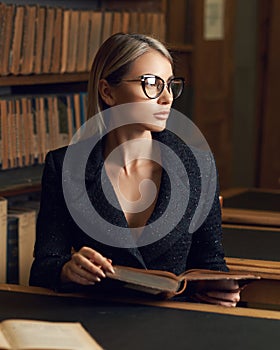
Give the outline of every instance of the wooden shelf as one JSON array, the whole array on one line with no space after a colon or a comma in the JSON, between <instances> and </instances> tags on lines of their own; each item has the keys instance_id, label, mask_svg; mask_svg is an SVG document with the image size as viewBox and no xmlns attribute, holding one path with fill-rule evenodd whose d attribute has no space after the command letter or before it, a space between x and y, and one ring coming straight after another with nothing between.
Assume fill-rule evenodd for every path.
<instances>
[{"instance_id":1,"label":"wooden shelf","mask_svg":"<svg viewBox=\"0 0 280 350\"><path fill-rule=\"evenodd\" d=\"M175 44L169 43L171 44L167 44L168 49L171 51L175 52L192 53L194 50L194 46L190 44Z\"/></svg>"},{"instance_id":2,"label":"wooden shelf","mask_svg":"<svg viewBox=\"0 0 280 350\"><path fill-rule=\"evenodd\" d=\"M11 169L5 170L1 170L0 189L0 196L9 197L9 196L20 195L25 193L36 192L40 191L41 187L41 179L44 165L34 165L28 167Z\"/></svg>"},{"instance_id":3,"label":"wooden shelf","mask_svg":"<svg viewBox=\"0 0 280 350\"><path fill-rule=\"evenodd\" d=\"M85 72L81 73L51 74L33 75L23 76L15 76L11 75L3 77L4 76L0 77L0 86L7 86L32 85L60 83L83 82L88 81L89 72Z\"/></svg>"}]
</instances>

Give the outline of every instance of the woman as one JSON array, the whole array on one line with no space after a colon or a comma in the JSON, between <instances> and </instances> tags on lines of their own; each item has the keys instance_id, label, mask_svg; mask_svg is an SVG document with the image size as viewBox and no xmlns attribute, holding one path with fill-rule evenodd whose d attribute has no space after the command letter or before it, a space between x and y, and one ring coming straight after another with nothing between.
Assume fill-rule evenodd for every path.
<instances>
[{"instance_id":1,"label":"woman","mask_svg":"<svg viewBox=\"0 0 280 350\"><path fill-rule=\"evenodd\" d=\"M93 220L89 230L82 225L93 217L87 207L79 198L85 197L77 195L75 201L67 200L67 192L62 185L68 182L69 178L74 178L75 166L69 171L62 172L66 162L68 150L74 150L75 159L83 158L84 152L76 151L78 146L74 145L53 151L47 154L42 183L41 207L38 218L35 251L35 258L31 271L30 284L54 288L58 288L69 282L80 285L102 284L107 272L113 272L113 264L132 266L142 268L167 270L179 274L190 268L203 268L227 271L221 240L221 218L217 189L209 213L201 225L192 233L190 226L198 204L201 191L201 177L196 159L191 149L172 133L165 130L166 123L173 100L181 94L183 87L183 79L173 77L172 59L166 48L155 39L142 35L118 33L112 36L102 45L93 62L88 89L88 118L97 115L94 119L94 125L99 133L107 129L106 134L95 146L88 158L85 171L85 182L88 196L92 205L105 222L117 230L110 233L106 225L99 224ZM179 187L177 208L185 207L182 217L163 235L158 232L168 226L178 211L173 209L173 214L166 215L169 201L172 201L172 182L160 161L166 153L161 144L163 144L176 153L186 168L189 184L183 183L178 175L178 169L171 169ZM239 300L238 283L231 281L195 284L194 298L198 301L234 307ZM135 245L123 244L121 239L113 243L115 235L120 227L121 235L127 228ZM118 207L114 207L101 190L105 182ZM155 223L165 214L161 230L153 229ZM182 198L182 194L189 185L189 198ZM76 191L74 185L67 191L72 194ZM80 222L74 217L77 210L81 218ZM147 180L154 185L139 185ZM126 242L128 235L124 234L122 239ZM84 145L87 141L76 143ZM129 106L124 112L123 106ZM102 118L107 113L108 118ZM151 237L157 237L151 241Z\"/></svg>"}]
</instances>

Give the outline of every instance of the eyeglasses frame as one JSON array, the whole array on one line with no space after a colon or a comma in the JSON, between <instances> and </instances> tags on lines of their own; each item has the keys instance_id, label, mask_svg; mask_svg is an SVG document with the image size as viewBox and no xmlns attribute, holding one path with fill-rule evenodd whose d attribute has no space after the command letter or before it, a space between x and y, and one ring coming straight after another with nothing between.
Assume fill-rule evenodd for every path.
<instances>
[{"instance_id":1,"label":"eyeglasses frame","mask_svg":"<svg viewBox=\"0 0 280 350\"><path fill-rule=\"evenodd\" d=\"M185 79L182 77L174 77L170 79L167 83L160 77L152 74L143 74L145 75L141 75L138 79L126 79L128 80L123 79L122 81L129 82L136 82L141 81L141 83L142 89L145 95L150 99L155 99L159 97L162 93L163 92L165 87L167 87L168 92L170 93L170 89L171 83L173 80L181 80L182 82L182 90L180 93L174 100L181 96L182 93L184 89ZM150 77L153 77L162 81L162 88L160 92L154 97L150 97L147 93L145 87L145 79Z\"/></svg>"}]
</instances>

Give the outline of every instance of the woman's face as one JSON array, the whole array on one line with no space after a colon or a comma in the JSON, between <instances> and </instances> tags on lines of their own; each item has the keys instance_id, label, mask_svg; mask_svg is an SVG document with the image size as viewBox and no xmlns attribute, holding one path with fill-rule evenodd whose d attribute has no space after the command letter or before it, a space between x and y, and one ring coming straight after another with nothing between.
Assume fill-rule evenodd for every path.
<instances>
[{"instance_id":1,"label":"woman's face","mask_svg":"<svg viewBox=\"0 0 280 350\"><path fill-rule=\"evenodd\" d=\"M168 118L173 99L166 86L157 98L151 99L145 95L141 83L140 77L149 74L160 77L166 84L173 75L172 67L169 60L155 50L151 50L135 60L132 64L129 71L118 86L111 87L112 102L111 107L113 107L129 103L129 121L132 123L137 123L145 126L152 131L160 131L164 129Z\"/></svg>"}]
</instances>

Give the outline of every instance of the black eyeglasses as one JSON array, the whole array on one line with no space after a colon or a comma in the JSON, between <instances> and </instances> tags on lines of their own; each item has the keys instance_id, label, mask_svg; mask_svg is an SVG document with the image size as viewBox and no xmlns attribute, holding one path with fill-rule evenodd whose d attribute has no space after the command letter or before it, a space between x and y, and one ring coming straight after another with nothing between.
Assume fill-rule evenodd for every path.
<instances>
[{"instance_id":1,"label":"black eyeglasses","mask_svg":"<svg viewBox=\"0 0 280 350\"><path fill-rule=\"evenodd\" d=\"M143 75L138 78L139 79L124 80L122 81L129 82L134 82L141 81L141 83L143 91L148 98L153 99L154 99L160 96L166 86L167 86L168 92L172 95L173 99L174 99L178 98L181 94L184 88L184 78L179 77L181 78L175 77L170 79L167 83L161 78L157 76L148 74L147 75Z\"/></svg>"}]
</instances>

